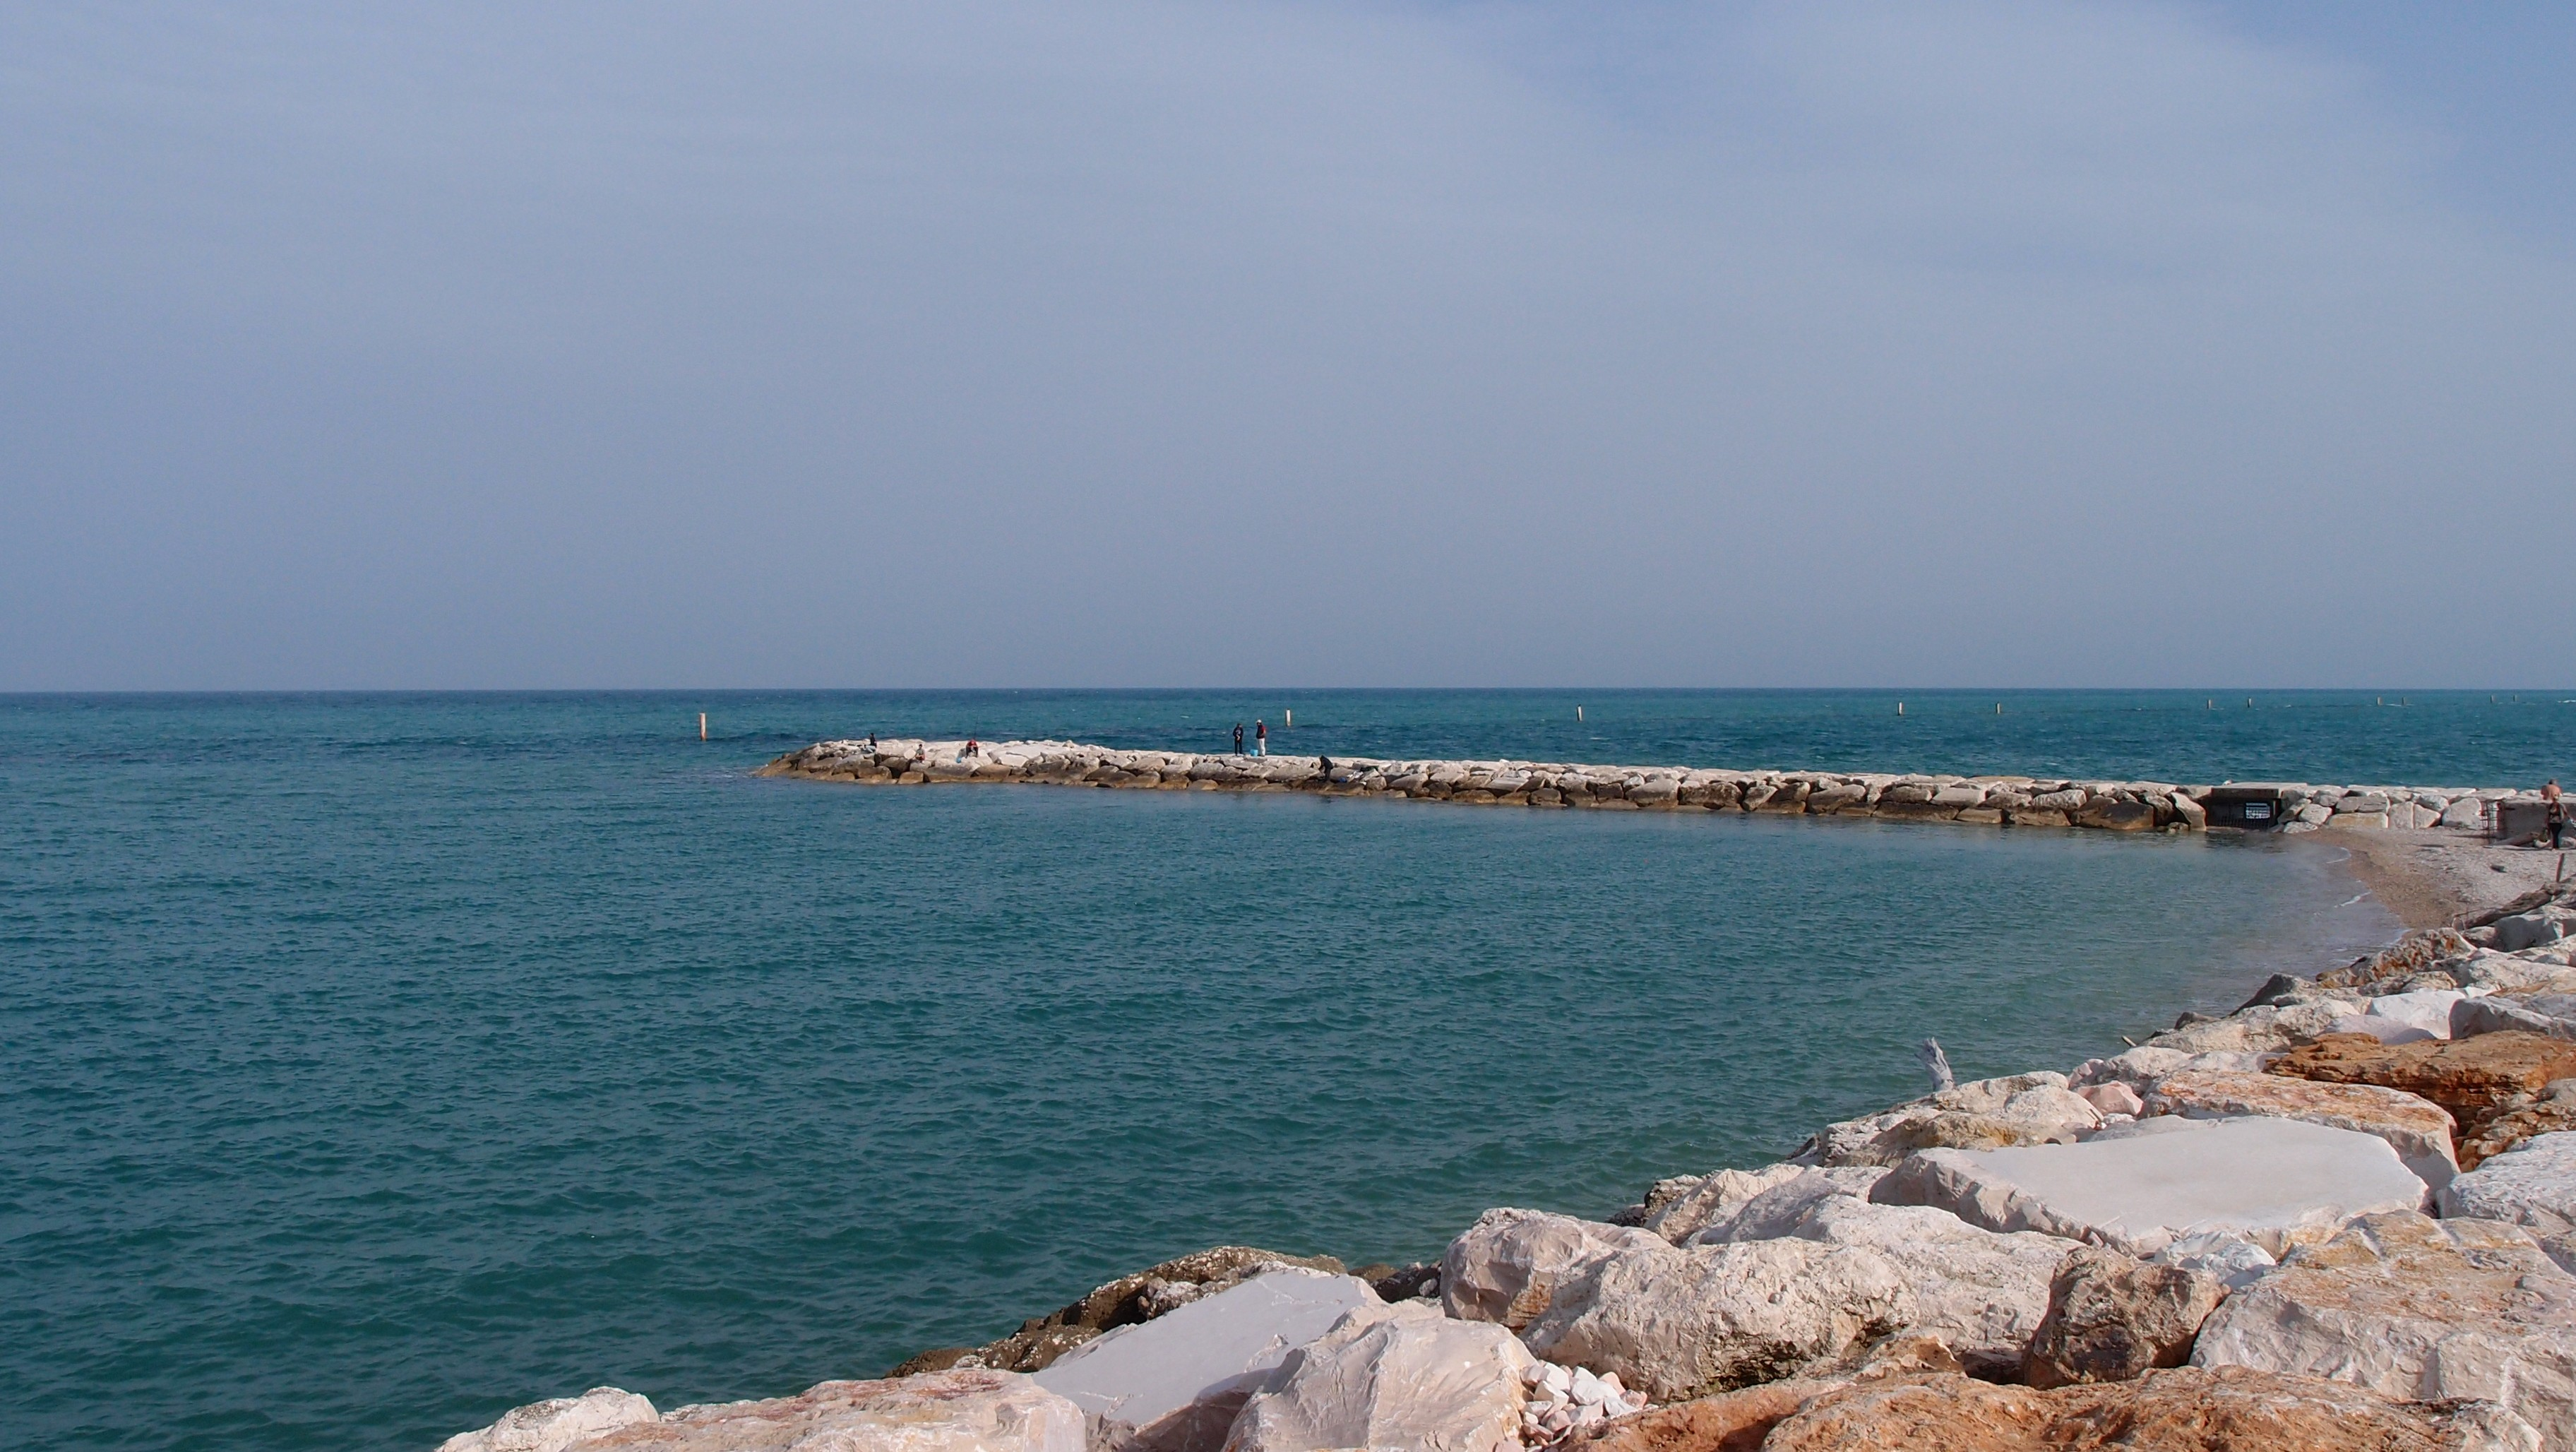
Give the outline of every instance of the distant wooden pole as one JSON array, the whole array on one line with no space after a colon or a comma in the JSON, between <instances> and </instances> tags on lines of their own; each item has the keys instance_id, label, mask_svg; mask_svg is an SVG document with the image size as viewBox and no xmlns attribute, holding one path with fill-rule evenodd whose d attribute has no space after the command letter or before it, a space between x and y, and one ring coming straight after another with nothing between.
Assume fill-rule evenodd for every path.
<instances>
[{"instance_id":1,"label":"distant wooden pole","mask_svg":"<svg viewBox=\"0 0 2576 1452\"><path fill-rule=\"evenodd\" d=\"M703 712L699 714L700 732L700 738L702 742L708 740L707 714Z\"/></svg>"}]
</instances>

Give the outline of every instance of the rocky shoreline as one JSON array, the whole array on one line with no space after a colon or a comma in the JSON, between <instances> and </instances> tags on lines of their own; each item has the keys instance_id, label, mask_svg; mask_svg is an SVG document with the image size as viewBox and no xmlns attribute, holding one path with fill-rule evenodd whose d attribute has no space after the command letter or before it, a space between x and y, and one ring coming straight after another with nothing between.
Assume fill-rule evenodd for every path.
<instances>
[{"instance_id":1,"label":"rocky shoreline","mask_svg":"<svg viewBox=\"0 0 2576 1452\"><path fill-rule=\"evenodd\" d=\"M2310 978L2278 974L2232 1015L2195 1015L2117 1056L1957 1085L1930 1053L1931 1094L1817 1130L1788 1160L1670 1176L1605 1221L1513 1206L1486 1211L1431 1264L1348 1268L1331 1259L1224 1246L1137 1271L986 1345L925 1352L877 1379L824 1382L796 1396L658 1411L613 1387L520 1408L440 1452L589 1452L593 1449L992 1449L996 1452L1309 1452L1356 1447L1475 1452L1791 1452L1827 1448L2065 1449L2576 1449L2576 902L2562 885L2477 868L2427 894L2452 920ZM2154 784L1618 769L1518 763L1351 762L1119 752L1062 743L825 743L771 763L769 774L880 782L1013 781L1179 789L1296 790L1640 809L1775 810L2128 830L2201 829L2213 789ZM2375 870L2394 873L2474 851L2459 804L2511 801L2511 794L2303 787L2293 826L2388 833Z\"/></svg>"}]
</instances>

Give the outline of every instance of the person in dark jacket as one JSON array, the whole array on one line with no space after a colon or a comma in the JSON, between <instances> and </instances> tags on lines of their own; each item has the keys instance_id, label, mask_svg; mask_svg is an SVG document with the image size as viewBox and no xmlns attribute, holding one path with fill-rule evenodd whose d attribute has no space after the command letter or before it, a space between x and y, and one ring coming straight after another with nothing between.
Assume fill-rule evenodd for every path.
<instances>
[{"instance_id":1,"label":"person in dark jacket","mask_svg":"<svg viewBox=\"0 0 2576 1452\"><path fill-rule=\"evenodd\" d=\"M1242 724L1239 722L1234 725L1232 734L1233 746L1233 755L1242 755L1244 751L1244 730Z\"/></svg>"}]
</instances>

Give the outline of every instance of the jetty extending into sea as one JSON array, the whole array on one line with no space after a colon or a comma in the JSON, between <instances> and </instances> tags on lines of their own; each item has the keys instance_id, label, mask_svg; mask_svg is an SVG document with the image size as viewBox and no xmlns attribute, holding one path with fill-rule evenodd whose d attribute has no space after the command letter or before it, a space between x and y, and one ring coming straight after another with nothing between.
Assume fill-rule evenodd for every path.
<instances>
[{"instance_id":1,"label":"jetty extending into sea","mask_svg":"<svg viewBox=\"0 0 2576 1452\"><path fill-rule=\"evenodd\" d=\"M2271 782L2179 783L2000 775L1885 774L1554 763L1508 760L1428 760L1127 750L1067 741L902 740L823 740L761 767L761 774L869 784L1012 783L1164 790L1291 791L1506 807L1742 812L2118 831L2197 831L2213 825L2302 833L2332 829L2432 829L2511 836L2539 829L2538 796L2506 787L2438 787Z\"/></svg>"}]
</instances>

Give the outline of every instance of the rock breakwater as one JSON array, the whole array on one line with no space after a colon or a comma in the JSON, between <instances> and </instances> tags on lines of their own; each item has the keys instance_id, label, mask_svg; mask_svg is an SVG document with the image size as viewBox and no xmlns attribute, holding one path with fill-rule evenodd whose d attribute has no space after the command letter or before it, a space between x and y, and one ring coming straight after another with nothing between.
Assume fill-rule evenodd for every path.
<instances>
[{"instance_id":1,"label":"rock breakwater","mask_svg":"<svg viewBox=\"0 0 2576 1452\"><path fill-rule=\"evenodd\" d=\"M1300 792L1505 807L1762 813L2116 831L2197 831L2218 824L2257 826L2295 834L2324 830L2444 828L2466 833L2492 832L2503 804L2538 799L2508 788L2085 780L2040 776L1851 773L1558 763L1509 760L1421 760L1127 750L1067 741L903 740L828 740L782 756L761 768L761 774L878 785L1008 783L1133 789ZM2260 803L2259 815L2246 817L2247 802Z\"/></svg>"}]
</instances>

